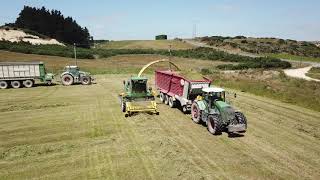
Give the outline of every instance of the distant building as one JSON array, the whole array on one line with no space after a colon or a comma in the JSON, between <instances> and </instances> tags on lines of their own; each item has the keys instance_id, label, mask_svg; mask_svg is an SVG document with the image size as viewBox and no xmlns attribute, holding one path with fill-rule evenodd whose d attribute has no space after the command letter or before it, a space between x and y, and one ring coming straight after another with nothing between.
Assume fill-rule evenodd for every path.
<instances>
[{"instance_id":1,"label":"distant building","mask_svg":"<svg viewBox=\"0 0 320 180\"><path fill-rule=\"evenodd\" d=\"M157 35L156 37L155 35L155 40L167 40L167 35Z\"/></svg>"}]
</instances>

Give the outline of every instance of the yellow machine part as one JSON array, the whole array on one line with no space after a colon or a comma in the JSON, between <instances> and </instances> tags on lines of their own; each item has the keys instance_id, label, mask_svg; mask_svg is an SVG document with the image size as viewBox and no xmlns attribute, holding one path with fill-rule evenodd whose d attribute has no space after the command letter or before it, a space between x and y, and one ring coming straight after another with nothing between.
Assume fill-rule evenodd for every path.
<instances>
[{"instance_id":1,"label":"yellow machine part","mask_svg":"<svg viewBox=\"0 0 320 180\"><path fill-rule=\"evenodd\" d=\"M155 101L145 101L143 102L126 102L126 114L130 115L131 113L138 112L143 112L158 113L157 109L157 105Z\"/></svg>"}]
</instances>

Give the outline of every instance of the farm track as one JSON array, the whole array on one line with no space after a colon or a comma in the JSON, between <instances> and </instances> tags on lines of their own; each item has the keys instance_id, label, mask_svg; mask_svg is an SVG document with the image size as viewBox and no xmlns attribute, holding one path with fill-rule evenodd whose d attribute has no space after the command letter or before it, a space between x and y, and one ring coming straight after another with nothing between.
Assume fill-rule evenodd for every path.
<instances>
[{"instance_id":1,"label":"farm track","mask_svg":"<svg viewBox=\"0 0 320 180\"><path fill-rule=\"evenodd\" d=\"M120 109L118 95L122 88L122 81L128 75L105 75L96 77L98 83L91 86L78 86L66 87L62 86L46 87L41 86L30 89L8 90L0 91L0 107L3 111L0 118L0 179L59 179L63 178L74 179L319 179L320 175L319 169L320 163L319 127L320 113L269 99L238 92L238 97L230 99L234 105L242 110L248 119L249 127L248 132L242 137L230 137L226 134L219 136L213 136L208 133L205 126L193 123L189 115L185 115L177 109L159 103L160 115L138 114L126 119ZM9 100L13 104L22 101L22 106L17 105L9 109L3 108ZM11 93L17 94L13 100Z\"/></svg>"}]
</instances>

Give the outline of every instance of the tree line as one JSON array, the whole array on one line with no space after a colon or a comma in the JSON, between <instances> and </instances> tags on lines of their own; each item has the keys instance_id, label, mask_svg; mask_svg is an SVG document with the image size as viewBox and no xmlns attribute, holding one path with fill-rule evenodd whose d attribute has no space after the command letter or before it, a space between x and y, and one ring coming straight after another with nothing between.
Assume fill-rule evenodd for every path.
<instances>
[{"instance_id":1,"label":"tree line","mask_svg":"<svg viewBox=\"0 0 320 180\"><path fill-rule=\"evenodd\" d=\"M40 8L30 7L25 5L18 17L14 23L9 25L16 27L24 29L28 29L58 40L68 44L72 44L75 43L82 47L90 47L90 35L88 30L86 27L82 28L72 17L64 17L60 11L56 10L49 10L44 7Z\"/></svg>"}]
</instances>

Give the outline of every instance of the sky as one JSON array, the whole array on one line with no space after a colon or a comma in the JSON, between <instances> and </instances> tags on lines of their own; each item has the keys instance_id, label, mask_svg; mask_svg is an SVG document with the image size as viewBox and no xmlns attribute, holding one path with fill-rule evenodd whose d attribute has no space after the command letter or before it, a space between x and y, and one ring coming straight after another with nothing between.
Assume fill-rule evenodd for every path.
<instances>
[{"instance_id":1,"label":"sky","mask_svg":"<svg viewBox=\"0 0 320 180\"><path fill-rule=\"evenodd\" d=\"M44 6L48 9L53 9L60 10L63 15L73 17L80 25L89 29L91 35L96 39L123 40L154 39L154 36L160 34L167 34L169 38L192 38L196 26L196 36L211 36L215 35L228 36L234 36L241 35L253 37L274 37L286 39L304 40L309 41L320 40L320 0L24 0L3 0L0 9L0 26L5 23L14 22L24 5L36 7L40 7Z\"/></svg>"}]
</instances>

